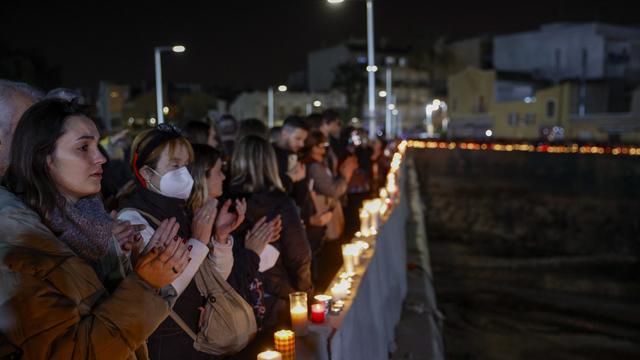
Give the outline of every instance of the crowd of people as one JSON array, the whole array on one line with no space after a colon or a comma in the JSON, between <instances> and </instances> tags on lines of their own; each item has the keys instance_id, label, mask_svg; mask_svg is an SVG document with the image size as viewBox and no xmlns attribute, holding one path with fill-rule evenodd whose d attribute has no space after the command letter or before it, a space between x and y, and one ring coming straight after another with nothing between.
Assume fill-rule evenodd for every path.
<instances>
[{"instance_id":1,"label":"crowd of people","mask_svg":"<svg viewBox=\"0 0 640 360\"><path fill-rule=\"evenodd\" d=\"M341 264L340 244L349 240L358 227L358 211L363 200L376 193L383 184L389 164L387 145L383 138L368 139L363 129L341 125L339 113L331 109L304 117L288 116L280 127L269 129L261 119L236 120L233 116L163 124L139 131L122 129L101 135L90 107L72 92L55 90L45 94L26 84L0 79L0 356L30 359L78 358L131 359L184 359L253 358L272 340L273 329L290 327L288 296L294 292L307 292L310 296L324 289Z\"/></svg>"}]
</instances>

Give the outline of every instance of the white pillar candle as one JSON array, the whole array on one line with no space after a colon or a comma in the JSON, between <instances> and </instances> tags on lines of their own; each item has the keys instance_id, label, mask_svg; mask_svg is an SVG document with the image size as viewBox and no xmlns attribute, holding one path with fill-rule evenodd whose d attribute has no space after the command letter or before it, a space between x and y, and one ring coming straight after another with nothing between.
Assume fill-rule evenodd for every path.
<instances>
[{"instance_id":1,"label":"white pillar candle","mask_svg":"<svg viewBox=\"0 0 640 360\"><path fill-rule=\"evenodd\" d=\"M270 350L262 352L257 355L257 360L282 360L282 356L280 352Z\"/></svg>"}]
</instances>

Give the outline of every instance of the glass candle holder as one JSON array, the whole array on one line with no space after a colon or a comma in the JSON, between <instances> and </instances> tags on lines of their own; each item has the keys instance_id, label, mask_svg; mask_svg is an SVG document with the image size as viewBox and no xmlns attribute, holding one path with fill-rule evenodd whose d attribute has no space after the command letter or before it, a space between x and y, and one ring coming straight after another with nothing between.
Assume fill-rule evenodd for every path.
<instances>
[{"instance_id":1,"label":"glass candle holder","mask_svg":"<svg viewBox=\"0 0 640 360\"><path fill-rule=\"evenodd\" d=\"M307 293L303 292L297 292L289 294L290 302L290 310L292 325L292 327L297 336L303 336L307 334L308 328L308 312Z\"/></svg>"},{"instance_id":2,"label":"glass candle holder","mask_svg":"<svg viewBox=\"0 0 640 360\"><path fill-rule=\"evenodd\" d=\"M324 304L322 303L316 303L311 306L311 318L312 322L317 323L323 323L325 320L326 308Z\"/></svg>"}]
</instances>

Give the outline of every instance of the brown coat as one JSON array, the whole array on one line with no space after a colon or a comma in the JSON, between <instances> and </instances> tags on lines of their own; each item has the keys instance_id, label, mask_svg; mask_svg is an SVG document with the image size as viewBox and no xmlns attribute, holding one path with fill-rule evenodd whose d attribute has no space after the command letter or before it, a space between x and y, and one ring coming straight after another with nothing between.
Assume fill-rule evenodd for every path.
<instances>
[{"instance_id":1,"label":"brown coat","mask_svg":"<svg viewBox=\"0 0 640 360\"><path fill-rule=\"evenodd\" d=\"M145 340L168 315L170 310L168 300L161 297L134 273L126 276L113 292L109 294L90 265L78 257L42 224L37 214L4 188L0 187L0 317L5 318L0 322L1 330L12 343L23 350L23 359L148 359Z\"/></svg>"}]
</instances>

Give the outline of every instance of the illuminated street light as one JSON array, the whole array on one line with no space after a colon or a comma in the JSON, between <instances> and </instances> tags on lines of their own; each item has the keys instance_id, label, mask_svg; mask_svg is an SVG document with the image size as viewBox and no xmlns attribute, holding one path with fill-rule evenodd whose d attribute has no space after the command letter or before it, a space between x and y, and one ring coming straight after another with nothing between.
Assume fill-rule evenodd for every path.
<instances>
[{"instance_id":1,"label":"illuminated street light","mask_svg":"<svg viewBox=\"0 0 640 360\"><path fill-rule=\"evenodd\" d=\"M387 92L383 90L381 91L379 91L378 96L382 98L385 98L387 96Z\"/></svg>"},{"instance_id":2,"label":"illuminated street light","mask_svg":"<svg viewBox=\"0 0 640 360\"><path fill-rule=\"evenodd\" d=\"M314 100L316 101L313 101L313 106L316 107L320 107L322 106L322 102L318 100Z\"/></svg>"},{"instance_id":3,"label":"illuminated street light","mask_svg":"<svg viewBox=\"0 0 640 360\"><path fill-rule=\"evenodd\" d=\"M485 131L485 134L487 137L491 137L493 134L492 130L489 129Z\"/></svg>"},{"instance_id":4,"label":"illuminated street light","mask_svg":"<svg viewBox=\"0 0 640 360\"><path fill-rule=\"evenodd\" d=\"M158 124L164 123L163 89L162 85L161 64L161 53L164 51L171 51L175 53L182 53L187 49L181 45L176 45L171 47L166 46L154 48L155 69L156 91L156 107L158 119ZM156 119L153 119L155 124Z\"/></svg>"},{"instance_id":5,"label":"illuminated street light","mask_svg":"<svg viewBox=\"0 0 640 360\"><path fill-rule=\"evenodd\" d=\"M367 59L368 67L367 65L368 79L368 109L369 131L369 137L374 139L376 132L376 121L375 117L376 113L375 108L376 104L375 81L375 73L377 70L377 66L375 66L374 39L374 28L373 5L373 0L366 0L367 28ZM336 4L344 2L344 0L326 0L332 4Z\"/></svg>"},{"instance_id":6,"label":"illuminated street light","mask_svg":"<svg viewBox=\"0 0 640 360\"><path fill-rule=\"evenodd\" d=\"M278 87L278 91L281 92L286 92L288 88L287 87L286 85L279 85Z\"/></svg>"},{"instance_id":7,"label":"illuminated street light","mask_svg":"<svg viewBox=\"0 0 640 360\"><path fill-rule=\"evenodd\" d=\"M163 107L163 111L162 111L164 115L167 115L169 112L169 107L165 106Z\"/></svg>"},{"instance_id":8,"label":"illuminated street light","mask_svg":"<svg viewBox=\"0 0 640 360\"><path fill-rule=\"evenodd\" d=\"M180 45L175 45L177 46L173 46L171 50L176 53L180 53L185 52L186 48L184 46Z\"/></svg>"}]
</instances>

